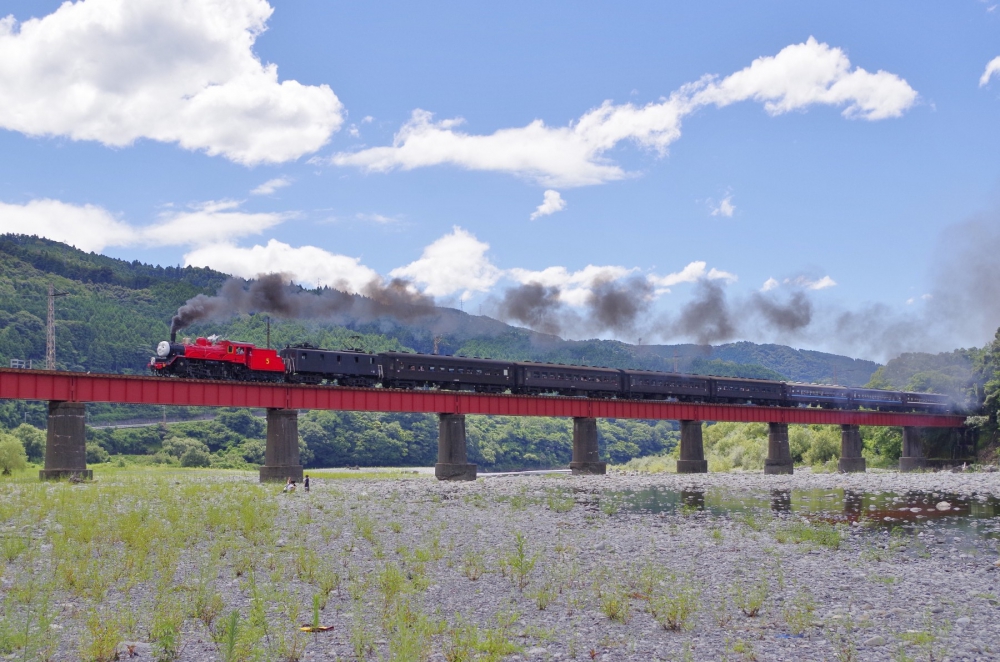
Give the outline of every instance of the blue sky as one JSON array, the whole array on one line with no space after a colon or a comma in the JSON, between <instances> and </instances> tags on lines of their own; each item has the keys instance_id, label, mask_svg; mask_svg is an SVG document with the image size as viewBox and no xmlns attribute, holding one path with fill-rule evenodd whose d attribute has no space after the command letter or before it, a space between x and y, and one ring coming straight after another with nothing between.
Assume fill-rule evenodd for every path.
<instances>
[{"instance_id":1,"label":"blue sky","mask_svg":"<svg viewBox=\"0 0 1000 662\"><path fill-rule=\"evenodd\" d=\"M34 232L117 257L164 264L200 264L243 276L280 270L299 282L362 290L367 283L396 277L439 302L576 337L616 337L647 342L751 340L779 342L881 359L903 350L942 350L987 342L1000 323L1000 275L991 257L1000 251L998 115L1000 100L1000 11L993 2L667 3L401 3L97 0L69 3L7 0L0 38L0 231ZM596 311L609 292L629 300L611 322ZM526 313L516 297L543 292Z\"/></svg>"}]
</instances>

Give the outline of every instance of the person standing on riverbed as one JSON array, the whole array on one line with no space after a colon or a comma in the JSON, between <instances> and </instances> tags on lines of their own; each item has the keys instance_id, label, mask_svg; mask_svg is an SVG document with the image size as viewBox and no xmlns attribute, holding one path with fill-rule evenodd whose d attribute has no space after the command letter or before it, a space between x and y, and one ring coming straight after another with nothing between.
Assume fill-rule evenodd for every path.
<instances>
[{"instance_id":1,"label":"person standing on riverbed","mask_svg":"<svg viewBox=\"0 0 1000 662\"><path fill-rule=\"evenodd\" d=\"M310 479L308 475L304 475L304 480L303 487L304 485L304 490L307 494L310 490Z\"/></svg>"}]
</instances>

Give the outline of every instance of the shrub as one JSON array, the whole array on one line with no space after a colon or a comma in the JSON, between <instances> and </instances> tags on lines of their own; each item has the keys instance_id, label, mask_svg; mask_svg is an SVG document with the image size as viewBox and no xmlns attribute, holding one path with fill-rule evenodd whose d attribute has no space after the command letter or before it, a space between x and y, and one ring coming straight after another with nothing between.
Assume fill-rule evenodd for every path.
<instances>
[{"instance_id":1,"label":"shrub","mask_svg":"<svg viewBox=\"0 0 1000 662\"><path fill-rule=\"evenodd\" d=\"M184 457L190 450L194 449L202 451L207 454L209 450L208 446L199 440L186 437L169 437L163 442L162 451L163 452L175 458L180 459Z\"/></svg>"},{"instance_id":2,"label":"shrub","mask_svg":"<svg viewBox=\"0 0 1000 662\"><path fill-rule=\"evenodd\" d=\"M809 465L823 464L840 457L841 439L839 431L831 426L825 426L821 428L813 430L810 448L803 455L803 460Z\"/></svg>"},{"instance_id":3,"label":"shrub","mask_svg":"<svg viewBox=\"0 0 1000 662\"><path fill-rule=\"evenodd\" d=\"M24 447L27 458L29 461L38 463L44 461L44 456L46 440L46 432L28 424L22 424L12 430L11 434L19 439Z\"/></svg>"},{"instance_id":4,"label":"shrub","mask_svg":"<svg viewBox=\"0 0 1000 662\"><path fill-rule=\"evenodd\" d=\"M712 471L727 471L733 468L741 468L747 470L758 470L763 468L767 450L767 441L768 429L766 424L756 423L747 424L741 423L726 422L705 426L703 435L706 457Z\"/></svg>"},{"instance_id":5,"label":"shrub","mask_svg":"<svg viewBox=\"0 0 1000 662\"><path fill-rule=\"evenodd\" d=\"M15 471L19 471L27 468L27 458L24 447L19 439L13 435L0 433L0 472L3 475L10 475Z\"/></svg>"},{"instance_id":6,"label":"shrub","mask_svg":"<svg viewBox=\"0 0 1000 662\"><path fill-rule=\"evenodd\" d=\"M91 442L86 444L86 464L96 464L108 462L110 457L109 453L101 446L96 443Z\"/></svg>"},{"instance_id":7,"label":"shrub","mask_svg":"<svg viewBox=\"0 0 1000 662\"><path fill-rule=\"evenodd\" d=\"M207 450L202 449L195 447L191 447L185 452L180 461L182 467L207 467L211 465L211 457Z\"/></svg>"}]
</instances>

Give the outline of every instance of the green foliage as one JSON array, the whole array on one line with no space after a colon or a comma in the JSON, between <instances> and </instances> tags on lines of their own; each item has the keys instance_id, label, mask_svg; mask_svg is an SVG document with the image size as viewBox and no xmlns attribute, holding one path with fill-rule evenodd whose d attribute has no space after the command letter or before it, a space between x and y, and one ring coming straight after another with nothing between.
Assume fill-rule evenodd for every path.
<instances>
[{"instance_id":1,"label":"green foliage","mask_svg":"<svg viewBox=\"0 0 1000 662\"><path fill-rule=\"evenodd\" d=\"M504 557L503 562L510 574L512 581L522 592L529 582L529 578L539 558L539 553L529 554L527 550L527 539L519 530L515 535L514 548Z\"/></svg>"},{"instance_id":2,"label":"green foliage","mask_svg":"<svg viewBox=\"0 0 1000 662\"><path fill-rule=\"evenodd\" d=\"M797 635L804 633L812 624L816 607L816 603L812 595L807 589L803 589L786 601L783 606L782 613L791 633Z\"/></svg>"},{"instance_id":3,"label":"green foliage","mask_svg":"<svg viewBox=\"0 0 1000 662\"><path fill-rule=\"evenodd\" d=\"M728 470L732 468L740 468L748 470L758 470L763 468L767 452L768 425L760 423L752 423L748 424L725 422L703 426L703 441L707 459L713 470Z\"/></svg>"},{"instance_id":4,"label":"green foliage","mask_svg":"<svg viewBox=\"0 0 1000 662\"><path fill-rule=\"evenodd\" d=\"M95 443L90 442L86 444L86 460L87 464L98 464L108 462L110 455L103 447Z\"/></svg>"},{"instance_id":5,"label":"green foliage","mask_svg":"<svg viewBox=\"0 0 1000 662\"><path fill-rule=\"evenodd\" d=\"M861 428L861 432L863 443L863 455L872 466L879 467L895 466L902 452L902 429L893 427L870 427L866 426Z\"/></svg>"},{"instance_id":6,"label":"green foliage","mask_svg":"<svg viewBox=\"0 0 1000 662\"><path fill-rule=\"evenodd\" d=\"M12 430L11 434L20 440L24 448L28 461L38 463L43 462L46 440L46 436L45 432L32 425L22 424Z\"/></svg>"},{"instance_id":7,"label":"green foliage","mask_svg":"<svg viewBox=\"0 0 1000 662\"><path fill-rule=\"evenodd\" d=\"M744 341L712 347L706 358L706 347L694 345L665 346L660 350L667 356L677 351L683 360L685 355L731 362L744 365L756 365L775 371L793 381L811 383L833 383L836 375L836 383L849 386L858 386L866 382L877 367L875 362L809 350L798 350L787 346L771 344L758 344Z\"/></svg>"},{"instance_id":8,"label":"green foliage","mask_svg":"<svg viewBox=\"0 0 1000 662\"><path fill-rule=\"evenodd\" d=\"M733 588L733 602L742 612L747 617L756 617L763 607L770 593L770 584L763 574L749 583L738 582Z\"/></svg>"},{"instance_id":9,"label":"green foliage","mask_svg":"<svg viewBox=\"0 0 1000 662\"><path fill-rule=\"evenodd\" d=\"M181 436L169 436L163 443L161 451L178 459L183 457L189 450L195 449L208 453L208 447L201 441Z\"/></svg>"},{"instance_id":10,"label":"green foliage","mask_svg":"<svg viewBox=\"0 0 1000 662\"><path fill-rule=\"evenodd\" d=\"M211 457L207 451L200 448L193 447L186 450L180 460L181 466L190 468L199 467L207 467L211 465Z\"/></svg>"},{"instance_id":11,"label":"green foliage","mask_svg":"<svg viewBox=\"0 0 1000 662\"><path fill-rule=\"evenodd\" d=\"M808 426L811 436L811 442L808 449L803 454L802 458L804 463L811 465L822 464L839 458L841 453L841 430L835 426Z\"/></svg>"},{"instance_id":12,"label":"green foliage","mask_svg":"<svg viewBox=\"0 0 1000 662\"><path fill-rule=\"evenodd\" d=\"M434 417L425 415L321 411L312 411L300 416L299 435L313 455L311 465L321 467L350 466L427 466L435 461L437 449L437 423Z\"/></svg>"},{"instance_id":13,"label":"green foliage","mask_svg":"<svg viewBox=\"0 0 1000 662\"><path fill-rule=\"evenodd\" d=\"M24 470L27 466L27 458L24 447L18 438L10 434L0 433L0 474L8 476L14 472Z\"/></svg>"},{"instance_id":14,"label":"green foliage","mask_svg":"<svg viewBox=\"0 0 1000 662\"><path fill-rule=\"evenodd\" d=\"M978 381L983 384L981 394L983 405L983 414L987 419L979 424L980 436L981 460L996 462L1000 459L1000 414L1000 330L998 330L994 340L984 348L977 360L975 369Z\"/></svg>"},{"instance_id":15,"label":"green foliage","mask_svg":"<svg viewBox=\"0 0 1000 662\"><path fill-rule=\"evenodd\" d=\"M692 618L699 606L699 593L693 579L679 579L675 576L671 576L669 580L658 592L651 596L649 609L652 616L664 629L676 631L688 629Z\"/></svg>"},{"instance_id":16,"label":"green foliage","mask_svg":"<svg viewBox=\"0 0 1000 662\"><path fill-rule=\"evenodd\" d=\"M781 527L775 533L775 539L780 543L792 542L797 544L806 543L827 547L831 549L838 549L842 541L840 532L835 526L822 522L803 522L797 521Z\"/></svg>"}]
</instances>

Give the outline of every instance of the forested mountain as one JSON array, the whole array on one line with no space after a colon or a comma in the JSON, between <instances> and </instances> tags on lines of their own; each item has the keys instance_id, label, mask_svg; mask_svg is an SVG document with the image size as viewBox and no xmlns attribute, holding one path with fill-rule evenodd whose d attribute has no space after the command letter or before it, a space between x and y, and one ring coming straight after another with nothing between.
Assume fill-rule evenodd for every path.
<instances>
[{"instance_id":1,"label":"forested mountain","mask_svg":"<svg viewBox=\"0 0 1000 662\"><path fill-rule=\"evenodd\" d=\"M11 358L43 362L45 351L46 294L49 283L67 295L56 299L57 357L59 369L117 372L143 372L155 342L168 336L170 318L180 305L198 293L214 294L228 276L210 269L152 266L84 252L60 243L21 235L1 235L0 240L0 363L8 365ZM432 352L436 337L441 353L509 359L598 365L657 370L679 370L687 372L816 382L865 383L877 366L872 362L775 345L757 345L745 342L718 346L677 345L637 346L610 340L568 341L449 308L436 308L431 315L408 324L387 318L361 324L336 325L320 320L272 320L272 345L306 342L325 347L356 347L370 351L397 349ZM265 343L265 320L259 316L244 317L194 326L185 332L191 335L215 333L261 344Z\"/></svg>"}]
</instances>

